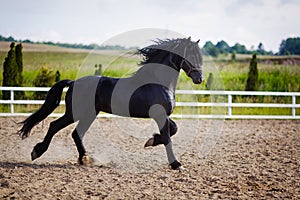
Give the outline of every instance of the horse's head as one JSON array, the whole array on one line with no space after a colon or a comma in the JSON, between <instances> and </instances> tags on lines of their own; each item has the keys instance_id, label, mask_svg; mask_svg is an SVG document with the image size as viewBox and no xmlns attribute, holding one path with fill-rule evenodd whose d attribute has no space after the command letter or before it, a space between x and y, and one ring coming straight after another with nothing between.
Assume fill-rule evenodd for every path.
<instances>
[{"instance_id":1,"label":"horse's head","mask_svg":"<svg viewBox=\"0 0 300 200\"><path fill-rule=\"evenodd\" d=\"M176 59L179 60L180 65L179 65L181 69L183 69L187 75L188 76L193 80L193 83L198 84L202 83L204 80L203 72L202 67L202 57L199 46L198 44L199 40L196 42L192 42L190 38L186 39L182 39L182 44L178 47L180 51L177 50L180 57Z\"/></svg>"},{"instance_id":2,"label":"horse's head","mask_svg":"<svg viewBox=\"0 0 300 200\"><path fill-rule=\"evenodd\" d=\"M142 65L152 63L158 63L170 66L171 67L179 72L182 68L188 76L192 79L195 84L199 84L203 82L204 78L202 68L202 57L198 43L200 41L192 42L190 37L188 38L170 39L164 40L160 40L156 41L156 44L149 46L139 50L138 53L144 56L144 60L141 63Z\"/></svg>"}]
</instances>

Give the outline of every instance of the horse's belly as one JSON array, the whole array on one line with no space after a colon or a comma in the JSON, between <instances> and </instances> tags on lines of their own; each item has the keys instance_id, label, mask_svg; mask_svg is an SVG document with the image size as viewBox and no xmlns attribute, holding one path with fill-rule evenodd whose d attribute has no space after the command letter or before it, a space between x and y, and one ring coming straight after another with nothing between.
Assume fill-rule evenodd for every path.
<instances>
[{"instance_id":1,"label":"horse's belly","mask_svg":"<svg viewBox=\"0 0 300 200\"><path fill-rule=\"evenodd\" d=\"M133 117L146 117L144 118L152 117L151 114L151 110L152 112L154 107L156 111L156 112L160 112L157 114L165 115L169 115L172 113L175 103L174 99L165 88L153 84L149 84L136 90L132 96L130 100L129 105L130 116Z\"/></svg>"}]
</instances>

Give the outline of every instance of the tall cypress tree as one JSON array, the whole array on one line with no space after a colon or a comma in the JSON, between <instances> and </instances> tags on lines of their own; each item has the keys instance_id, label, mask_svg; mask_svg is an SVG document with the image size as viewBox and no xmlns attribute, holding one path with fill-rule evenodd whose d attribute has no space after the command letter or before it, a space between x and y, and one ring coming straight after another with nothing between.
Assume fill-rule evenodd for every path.
<instances>
[{"instance_id":1,"label":"tall cypress tree","mask_svg":"<svg viewBox=\"0 0 300 200\"><path fill-rule=\"evenodd\" d=\"M15 51L16 57L17 69L16 86L21 87L23 84L23 74L22 76L23 68L23 59L22 48L22 43L18 44L17 44L15 48L16 48ZM15 98L18 99L22 99L24 96L25 95L23 91L19 91L15 93Z\"/></svg>"},{"instance_id":2,"label":"tall cypress tree","mask_svg":"<svg viewBox=\"0 0 300 200\"><path fill-rule=\"evenodd\" d=\"M18 68L17 71L18 71L17 78L17 86L22 86L23 80L23 74L22 76L23 68L23 59L22 50L23 46L22 48L22 43L21 43L17 45L16 46L16 51L15 49L16 56L16 60Z\"/></svg>"},{"instance_id":3,"label":"tall cypress tree","mask_svg":"<svg viewBox=\"0 0 300 200\"><path fill-rule=\"evenodd\" d=\"M253 54L250 64L250 68L249 70L248 77L245 90L248 91L253 91L258 90L258 73L257 62L257 58L256 54Z\"/></svg>"},{"instance_id":4,"label":"tall cypress tree","mask_svg":"<svg viewBox=\"0 0 300 200\"><path fill-rule=\"evenodd\" d=\"M211 73L209 73L209 76L206 82L206 89L209 90L215 89L213 86L213 74Z\"/></svg>"}]
</instances>

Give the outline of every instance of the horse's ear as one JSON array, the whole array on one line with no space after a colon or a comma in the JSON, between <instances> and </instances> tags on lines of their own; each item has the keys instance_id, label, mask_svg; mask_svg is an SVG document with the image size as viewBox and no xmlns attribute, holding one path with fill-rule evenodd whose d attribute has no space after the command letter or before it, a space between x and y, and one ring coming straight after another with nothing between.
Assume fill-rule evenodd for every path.
<instances>
[{"instance_id":1,"label":"horse's ear","mask_svg":"<svg viewBox=\"0 0 300 200\"><path fill-rule=\"evenodd\" d=\"M199 38L196 42L198 44L200 40Z\"/></svg>"},{"instance_id":2,"label":"horse's ear","mask_svg":"<svg viewBox=\"0 0 300 200\"><path fill-rule=\"evenodd\" d=\"M188 40L191 41L191 37L192 36L188 37Z\"/></svg>"}]
</instances>

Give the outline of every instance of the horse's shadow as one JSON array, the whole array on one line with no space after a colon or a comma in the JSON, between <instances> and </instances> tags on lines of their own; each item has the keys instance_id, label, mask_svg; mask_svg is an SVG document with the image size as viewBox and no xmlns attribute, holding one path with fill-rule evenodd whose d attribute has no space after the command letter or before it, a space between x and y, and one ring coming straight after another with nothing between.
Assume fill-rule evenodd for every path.
<instances>
[{"instance_id":1,"label":"horse's shadow","mask_svg":"<svg viewBox=\"0 0 300 200\"><path fill-rule=\"evenodd\" d=\"M64 169L68 169L82 167L85 167L76 163L60 163L62 164L56 163L45 163L41 164L22 162L12 162L6 161L8 162L0 162L0 168L8 169L25 168L42 169L51 169L55 168Z\"/></svg>"}]
</instances>

